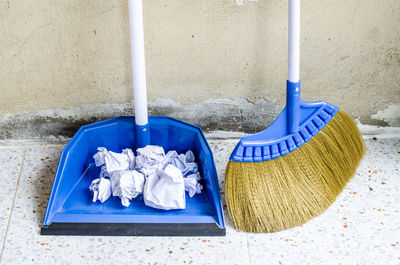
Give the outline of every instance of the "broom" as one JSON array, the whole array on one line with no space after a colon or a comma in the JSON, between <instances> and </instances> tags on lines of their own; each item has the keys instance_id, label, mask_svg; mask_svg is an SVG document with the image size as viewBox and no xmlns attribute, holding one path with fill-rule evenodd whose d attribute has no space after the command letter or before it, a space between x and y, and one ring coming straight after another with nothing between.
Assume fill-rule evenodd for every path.
<instances>
[{"instance_id":1,"label":"broom","mask_svg":"<svg viewBox=\"0 0 400 265\"><path fill-rule=\"evenodd\" d=\"M348 181L354 175L359 163L366 151L366 148L357 126L348 114L329 103L321 101L317 102L307 102L300 100L299 57L300 0L289 0L289 38L287 96L286 107L270 127L259 133L243 137L233 151L227 166L225 178L225 192L229 213L234 223L236 229L248 232L273 232L286 229L300 225L321 214L333 203Z\"/></svg>"}]
</instances>

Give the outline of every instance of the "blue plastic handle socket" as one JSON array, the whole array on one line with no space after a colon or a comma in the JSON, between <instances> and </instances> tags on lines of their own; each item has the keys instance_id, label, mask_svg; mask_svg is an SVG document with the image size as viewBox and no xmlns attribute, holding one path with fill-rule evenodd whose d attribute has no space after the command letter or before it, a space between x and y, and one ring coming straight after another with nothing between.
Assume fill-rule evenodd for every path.
<instances>
[{"instance_id":1,"label":"blue plastic handle socket","mask_svg":"<svg viewBox=\"0 0 400 265\"><path fill-rule=\"evenodd\" d=\"M288 133L293 133L297 131L298 131L299 124L300 120L300 100L301 86L301 82L293 82L287 81L287 91L286 96L287 94L286 101L287 111Z\"/></svg>"},{"instance_id":2,"label":"blue plastic handle socket","mask_svg":"<svg viewBox=\"0 0 400 265\"><path fill-rule=\"evenodd\" d=\"M290 153L301 146L308 141L314 136L331 120L334 115L338 112L339 108L327 102L322 101L312 102L307 102L300 99L301 86L300 82L293 82L287 81L287 95L286 106L275 121L267 128L261 132L243 137L235 148L230 157L230 161L245 162L260 162L275 159Z\"/></svg>"},{"instance_id":3,"label":"blue plastic handle socket","mask_svg":"<svg viewBox=\"0 0 400 265\"><path fill-rule=\"evenodd\" d=\"M150 127L148 123L145 125L139 125L135 124L135 139L137 139L136 144L136 148L140 148L150 145Z\"/></svg>"}]
</instances>

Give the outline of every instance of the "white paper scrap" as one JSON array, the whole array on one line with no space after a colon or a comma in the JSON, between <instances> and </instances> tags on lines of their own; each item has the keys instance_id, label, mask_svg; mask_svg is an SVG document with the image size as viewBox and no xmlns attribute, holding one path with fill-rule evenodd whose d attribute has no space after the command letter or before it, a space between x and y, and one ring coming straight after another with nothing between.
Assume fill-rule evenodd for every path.
<instances>
[{"instance_id":1,"label":"white paper scrap","mask_svg":"<svg viewBox=\"0 0 400 265\"><path fill-rule=\"evenodd\" d=\"M183 170L184 170L186 166L185 167L185 163L181 161L178 157L174 158L173 158L171 162L172 166L173 165L182 171Z\"/></svg>"},{"instance_id":2,"label":"white paper scrap","mask_svg":"<svg viewBox=\"0 0 400 265\"><path fill-rule=\"evenodd\" d=\"M105 153L107 150L106 148L102 147L98 147L97 149L98 151L93 157L95 161L95 165L98 167L104 165L105 163L105 158L104 160L105 154Z\"/></svg>"},{"instance_id":3,"label":"white paper scrap","mask_svg":"<svg viewBox=\"0 0 400 265\"><path fill-rule=\"evenodd\" d=\"M108 178L109 176L109 174L105 165L104 164L101 168L101 171L99 177L102 178Z\"/></svg>"},{"instance_id":4,"label":"white paper scrap","mask_svg":"<svg viewBox=\"0 0 400 265\"><path fill-rule=\"evenodd\" d=\"M100 166L104 164L106 165L106 169L108 173L110 173L117 170L128 170L130 165L128 155L123 153L116 153L111 151L107 151L107 149L103 147L99 147L97 152L93 157L95 161L96 166Z\"/></svg>"},{"instance_id":5,"label":"white paper scrap","mask_svg":"<svg viewBox=\"0 0 400 265\"><path fill-rule=\"evenodd\" d=\"M193 152L190 150L188 150L185 155L185 159L186 163L190 163L195 161L195 157Z\"/></svg>"},{"instance_id":6,"label":"white paper scrap","mask_svg":"<svg viewBox=\"0 0 400 265\"><path fill-rule=\"evenodd\" d=\"M184 154L180 154L179 153L178 158L183 164L186 164L186 155Z\"/></svg>"},{"instance_id":7,"label":"white paper scrap","mask_svg":"<svg viewBox=\"0 0 400 265\"><path fill-rule=\"evenodd\" d=\"M198 167L197 163L191 162L190 163L186 163L185 165L185 169L182 170L183 177L184 176L188 176L186 175L192 174L198 172Z\"/></svg>"},{"instance_id":8,"label":"white paper scrap","mask_svg":"<svg viewBox=\"0 0 400 265\"><path fill-rule=\"evenodd\" d=\"M165 169L166 165L171 164L173 163L172 160L178 157L178 155L176 151L168 151L166 155L165 156L164 161L161 162L159 167L157 168L164 169Z\"/></svg>"},{"instance_id":9,"label":"white paper scrap","mask_svg":"<svg viewBox=\"0 0 400 265\"><path fill-rule=\"evenodd\" d=\"M139 148L136 150L137 154L135 167L139 170L147 176L148 176L153 173L153 172L160 164L165 158L165 154L163 148L160 146L149 145L143 148ZM141 169L145 169L144 171ZM148 169L151 168L150 170Z\"/></svg>"},{"instance_id":10,"label":"white paper scrap","mask_svg":"<svg viewBox=\"0 0 400 265\"><path fill-rule=\"evenodd\" d=\"M135 157L132 150L127 148L128 149L123 149L122 152L123 154L127 155L128 159L129 166L129 170L134 170L135 168Z\"/></svg>"},{"instance_id":11,"label":"white paper scrap","mask_svg":"<svg viewBox=\"0 0 400 265\"><path fill-rule=\"evenodd\" d=\"M201 184L199 183L198 182L197 176L196 174L192 174L184 178L185 192L186 190L191 198L196 194L199 194L203 188Z\"/></svg>"},{"instance_id":12,"label":"white paper scrap","mask_svg":"<svg viewBox=\"0 0 400 265\"><path fill-rule=\"evenodd\" d=\"M157 170L156 173L147 177L144 190L144 201L146 205L154 208L166 210L175 209L185 209L186 205L185 196L185 190L183 178L181 171L173 165L168 164L163 172L162 170Z\"/></svg>"},{"instance_id":13,"label":"white paper scrap","mask_svg":"<svg viewBox=\"0 0 400 265\"><path fill-rule=\"evenodd\" d=\"M202 192L203 187L199 182L201 177L200 176L198 165L195 161L195 155L190 149L185 153L179 154L173 150L169 151L165 154L164 150L161 146L150 145L136 150L137 155L129 148L122 150L122 153L117 153L110 151L103 147L99 147L97 153L93 156L96 166L101 166L100 178L93 181L89 189L93 191L93 201L99 200L104 203L111 195L120 197L122 205L128 207L132 199L143 193L144 201L146 205L154 208L167 210L174 209L183 209L186 207L185 190L190 197Z\"/></svg>"},{"instance_id":14,"label":"white paper scrap","mask_svg":"<svg viewBox=\"0 0 400 265\"><path fill-rule=\"evenodd\" d=\"M111 189L112 193L113 196L117 196L119 197L121 193L120 185L120 181L121 171L115 171L110 174Z\"/></svg>"},{"instance_id":15,"label":"white paper scrap","mask_svg":"<svg viewBox=\"0 0 400 265\"><path fill-rule=\"evenodd\" d=\"M169 161L169 160L173 158L177 158L178 157L178 153L176 151L172 150L173 151L168 151L166 155L165 156L165 160Z\"/></svg>"},{"instance_id":16,"label":"white paper scrap","mask_svg":"<svg viewBox=\"0 0 400 265\"><path fill-rule=\"evenodd\" d=\"M143 193L144 184L145 180L144 175L139 172L135 170L125 170L121 171L115 171L110 175L111 181L111 187L113 196L117 196L120 197L122 204L127 207L130 205L130 200L137 197L139 194Z\"/></svg>"},{"instance_id":17,"label":"white paper scrap","mask_svg":"<svg viewBox=\"0 0 400 265\"><path fill-rule=\"evenodd\" d=\"M104 203L111 195L111 185L110 180L109 180L105 178L100 178L93 180L89 188L92 192L93 190L93 200L91 201L95 202L98 200L102 203Z\"/></svg>"}]
</instances>

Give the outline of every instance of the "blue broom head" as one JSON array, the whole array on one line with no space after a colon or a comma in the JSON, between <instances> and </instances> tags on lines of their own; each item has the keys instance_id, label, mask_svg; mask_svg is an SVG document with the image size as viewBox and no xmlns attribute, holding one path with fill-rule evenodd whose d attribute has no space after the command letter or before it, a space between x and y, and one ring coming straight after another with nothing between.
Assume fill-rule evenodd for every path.
<instances>
[{"instance_id":1,"label":"blue broom head","mask_svg":"<svg viewBox=\"0 0 400 265\"><path fill-rule=\"evenodd\" d=\"M261 132L243 137L235 148L230 157L230 161L245 162L257 162L266 161L278 158L287 154L295 150L300 147L311 139L330 121L339 110L339 108L327 102L322 101L314 102L308 102L300 100L300 82L296 83L287 82L287 95L288 93L287 105L277 118L268 128Z\"/></svg>"}]
</instances>

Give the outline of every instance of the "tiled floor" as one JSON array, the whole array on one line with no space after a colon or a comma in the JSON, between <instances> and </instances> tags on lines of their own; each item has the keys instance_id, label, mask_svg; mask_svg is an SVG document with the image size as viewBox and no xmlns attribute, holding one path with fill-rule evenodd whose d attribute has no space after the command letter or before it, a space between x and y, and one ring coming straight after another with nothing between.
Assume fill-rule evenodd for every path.
<instances>
[{"instance_id":1,"label":"tiled floor","mask_svg":"<svg viewBox=\"0 0 400 265\"><path fill-rule=\"evenodd\" d=\"M322 215L299 227L273 234L251 234L234 231L226 211L227 237L190 237L186 238L128 237L80 237L40 236L39 232L62 145L4 145L0 147L0 206L1 264L169 264L400 264L400 139L383 139L377 138L366 140L369 151L356 175L346 187L335 203ZM229 155L237 140L209 140L214 152L221 187L223 191L224 169Z\"/></svg>"}]
</instances>

